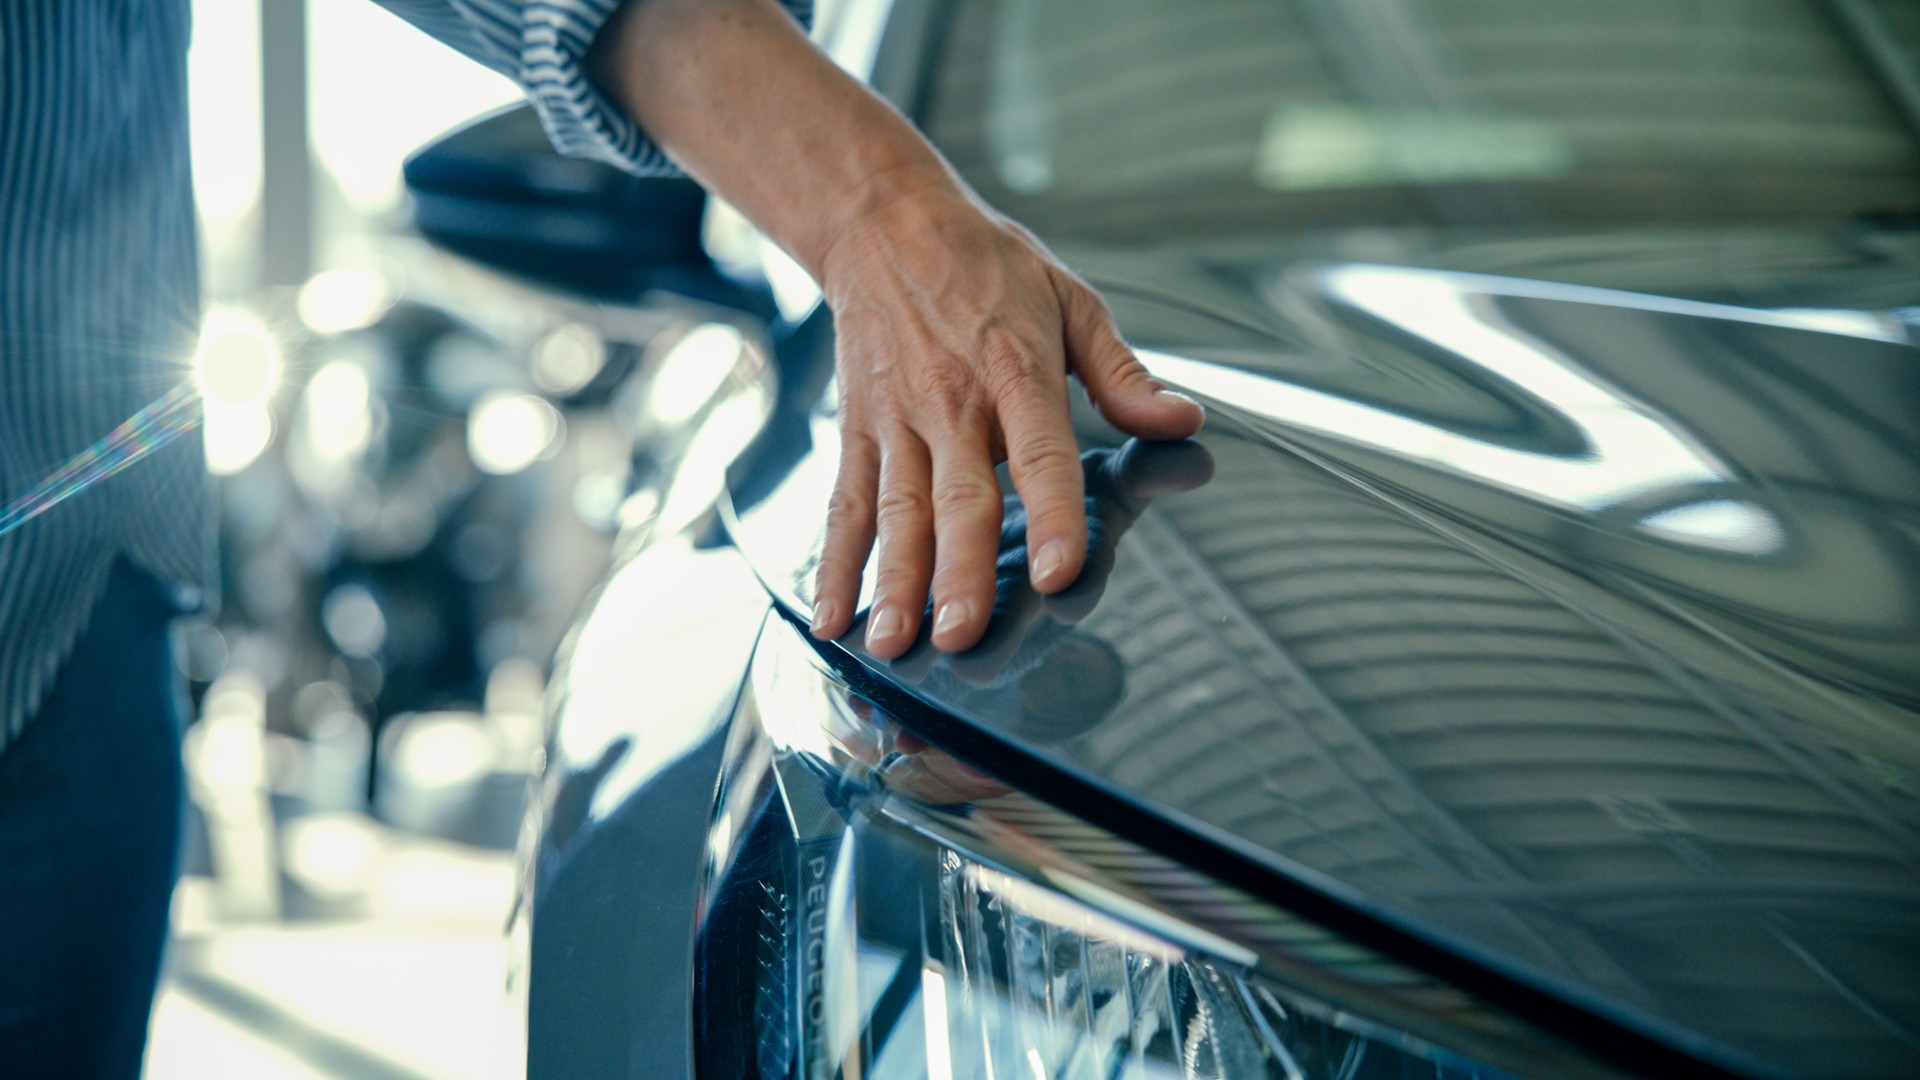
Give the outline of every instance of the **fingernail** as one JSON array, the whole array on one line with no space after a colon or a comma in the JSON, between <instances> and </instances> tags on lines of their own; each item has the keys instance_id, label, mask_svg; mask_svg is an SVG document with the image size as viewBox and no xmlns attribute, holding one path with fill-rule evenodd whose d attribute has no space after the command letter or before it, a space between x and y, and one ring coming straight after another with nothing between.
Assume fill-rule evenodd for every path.
<instances>
[{"instance_id":1,"label":"fingernail","mask_svg":"<svg viewBox=\"0 0 1920 1080\"><path fill-rule=\"evenodd\" d=\"M811 629L816 636L820 635L825 627L832 623L837 612L837 607L833 600L822 600L816 604L813 610Z\"/></svg>"},{"instance_id":2,"label":"fingernail","mask_svg":"<svg viewBox=\"0 0 1920 1080\"><path fill-rule=\"evenodd\" d=\"M1054 577L1065 563L1066 555L1064 544L1057 540L1050 541L1043 545L1032 562L1032 580L1037 585L1044 585Z\"/></svg>"},{"instance_id":3,"label":"fingernail","mask_svg":"<svg viewBox=\"0 0 1920 1080\"><path fill-rule=\"evenodd\" d=\"M1168 388L1162 387L1155 390L1156 395L1164 396L1174 398L1196 407L1201 407L1197 401L1190 396Z\"/></svg>"},{"instance_id":4,"label":"fingernail","mask_svg":"<svg viewBox=\"0 0 1920 1080\"><path fill-rule=\"evenodd\" d=\"M971 604L965 600L954 600L942 605L936 618L934 629L934 634L940 634L961 626L968 620L971 614Z\"/></svg>"},{"instance_id":5,"label":"fingernail","mask_svg":"<svg viewBox=\"0 0 1920 1080\"><path fill-rule=\"evenodd\" d=\"M881 610L872 617L868 627L867 640L870 647L894 637L904 629L905 620L903 615L894 609L888 608Z\"/></svg>"}]
</instances>

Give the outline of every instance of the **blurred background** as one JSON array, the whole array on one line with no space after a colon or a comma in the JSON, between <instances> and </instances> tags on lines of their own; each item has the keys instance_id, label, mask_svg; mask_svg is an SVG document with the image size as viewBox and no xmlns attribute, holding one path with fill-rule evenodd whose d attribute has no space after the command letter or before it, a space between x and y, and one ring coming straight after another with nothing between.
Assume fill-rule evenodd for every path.
<instances>
[{"instance_id":1,"label":"blurred background","mask_svg":"<svg viewBox=\"0 0 1920 1080\"><path fill-rule=\"evenodd\" d=\"M149 1051L148 1077L505 1077L522 1073L522 1038L504 956L516 832L539 745L539 705L556 643L606 561L629 484L633 376L691 327L667 314L568 306L432 250L411 230L400 165L408 153L468 120L521 99L515 87L367 1L195 0L191 80L194 170L201 218L207 313L195 367L207 399L206 452L220 501L224 595L219 614L181 626L180 654L196 709L185 750L193 799L185 873L174 903L175 936Z\"/></svg>"}]
</instances>

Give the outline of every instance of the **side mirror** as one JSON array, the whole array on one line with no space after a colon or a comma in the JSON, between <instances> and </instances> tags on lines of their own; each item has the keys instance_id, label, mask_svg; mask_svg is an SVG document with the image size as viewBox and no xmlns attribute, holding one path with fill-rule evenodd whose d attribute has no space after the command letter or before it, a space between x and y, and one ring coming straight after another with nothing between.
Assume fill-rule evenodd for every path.
<instances>
[{"instance_id":1,"label":"side mirror","mask_svg":"<svg viewBox=\"0 0 1920 1080\"><path fill-rule=\"evenodd\" d=\"M725 302L738 289L719 274L700 242L706 192L690 179L634 177L603 163L559 156L551 147L531 106L519 105L492 114L449 133L414 153L402 167L419 231L437 245L506 273L566 292L607 300L629 300L654 289Z\"/></svg>"}]
</instances>

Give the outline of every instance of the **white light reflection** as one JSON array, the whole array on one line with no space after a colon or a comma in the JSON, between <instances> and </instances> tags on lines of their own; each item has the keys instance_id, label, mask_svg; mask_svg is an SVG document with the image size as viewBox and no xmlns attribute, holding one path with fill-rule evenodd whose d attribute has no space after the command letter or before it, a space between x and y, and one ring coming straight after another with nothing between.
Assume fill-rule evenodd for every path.
<instances>
[{"instance_id":1,"label":"white light reflection","mask_svg":"<svg viewBox=\"0 0 1920 1080\"><path fill-rule=\"evenodd\" d=\"M761 262L768 285L774 295L776 307L784 319L794 322L802 320L821 302L823 295L821 288L804 268L781 248L769 240L761 238Z\"/></svg>"},{"instance_id":2,"label":"white light reflection","mask_svg":"<svg viewBox=\"0 0 1920 1080\"><path fill-rule=\"evenodd\" d=\"M1571 141L1553 126L1518 116L1461 113L1453 110L1392 108L1330 103L1289 103L1278 108L1267 120L1256 154L1255 179L1282 192L1377 186L1388 184L1537 179L1567 175L1574 168L1576 155Z\"/></svg>"},{"instance_id":3,"label":"white light reflection","mask_svg":"<svg viewBox=\"0 0 1920 1080\"><path fill-rule=\"evenodd\" d=\"M1482 317L1467 302L1473 292L1544 295L1620 305L1638 300L1633 295L1583 289L1563 291L1525 282L1508 291L1506 281L1375 266L1344 266L1327 273L1328 293L1386 322L1404 328L1536 396L1579 429L1588 451L1580 456L1561 456L1488 443L1446 428L1327 392L1295 385L1264 375L1147 351L1139 356L1156 375L1222 402L1298 427L1386 451L1551 504L1592 512L1653 492L1721 483L1731 478L1731 469L1655 412L1617 393L1541 342ZM1783 321L1763 313L1728 309L1767 323Z\"/></svg>"},{"instance_id":4,"label":"white light reflection","mask_svg":"<svg viewBox=\"0 0 1920 1080\"><path fill-rule=\"evenodd\" d=\"M725 492L726 469L757 434L770 409L771 395L757 384L737 392L712 411L685 448L674 479L659 512L655 528L664 531L676 531L707 511Z\"/></svg>"},{"instance_id":5,"label":"white light reflection","mask_svg":"<svg viewBox=\"0 0 1920 1080\"><path fill-rule=\"evenodd\" d=\"M1113 943L1130 952L1151 957L1170 965L1185 961L1187 953L1181 946L1147 933L1127 923L1054 892L1048 888L977 863L965 864L965 875L974 887L999 899L1022 914L1084 938Z\"/></svg>"},{"instance_id":6,"label":"white light reflection","mask_svg":"<svg viewBox=\"0 0 1920 1080\"><path fill-rule=\"evenodd\" d=\"M606 348L602 339L586 326L570 323L543 337L533 348L531 369L534 380L544 391L561 396L573 394L585 387L604 367L606 360Z\"/></svg>"},{"instance_id":7,"label":"white light reflection","mask_svg":"<svg viewBox=\"0 0 1920 1080\"><path fill-rule=\"evenodd\" d=\"M364 369L352 361L336 360L325 364L310 380L306 388L303 406L306 425L304 436L314 454L329 461L342 461L358 455L368 445L372 428L370 382Z\"/></svg>"},{"instance_id":8,"label":"white light reflection","mask_svg":"<svg viewBox=\"0 0 1920 1080\"><path fill-rule=\"evenodd\" d=\"M245 245L249 215L258 203L263 178L259 57L259 5L257 0L193 0L193 30L188 62L191 155L195 201L205 232L210 263Z\"/></svg>"},{"instance_id":9,"label":"white light reflection","mask_svg":"<svg viewBox=\"0 0 1920 1080\"><path fill-rule=\"evenodd\" d=\"M269 777L266 735L267 683L238 663L211 685L201 704L200 719L185 734L183 754L195 804L205 817L209 853L219 869L220 904L224 913L237 917L269 917L279 912L280 890L268 795Z\"/></svg>"},{"instance_id":10,"label":"white light reflection","mask_svg":"<svg viewBox=\"0 0 1920 1080\"><path fill-rule=\"evenodd\" d=\"M412 151L468 118L523 99L513 82L432 39L395 14L375 4L312 3L307 5L311 138L316 161L353 211L375 218L397 206L403 197L402 175L396 164ZM196 38L206 24L196 21Z\"/></svg>"},{"instance_id":11,"label":"white light reflection","mask_svg":"<svg viewBox=\"0 0 1920 1080\"><path fill-rule=\"evenodd\" d=\"M496 749L485 728L471 713L448 712L419 714L407 719L389 752L389 768L411 789L428 793L438 792L449 787L477 782L494 768L497 758Z\"/></svg>"},{"instance_id":12,"label":"white light reflection","mask_svg":"<svg viewBox=\"0 0 1920 1080\"><path fill-rule=\"evenodd\" d=\"M204 413L204 447L207 467L216 477L237 474L257 459L271 441L274 426L268 405L281 380L282 362L278 344L260 319L243 310L217 307L207 313L193 361L194 378L202 394Z\"/></svg>"},{"instance_id":13,"label":"white light reflection","mask_svg":"<svg viewBox=\"0 0 1920 1080\"><path fill-rule=\"evenodd\" d=\"M1593 450L1587 457L1559 457L1482 442L1438 426L1328 393L1274 380L1268 376L1140 350L1141 359L1155 375L1184 388L1285 423L1400 455L1554 504L1585 510L1599 509L1642 492L1718 480L1720 476L1659 426L1625 409L1568 416L1581 426ZM1626 441L1648 436L1653 446ZM1668 458L1677 446L1684 454L1675 461Z\"/></svg>"},{"instance_id":14,"label":"white light reflection","mask_svg":"<svg viewBox=\"0 0 1920 1080\"><path fill-rule=\"evenodd\" d=\"M194 373L204 397L226 404L243 405L255 403L271 395L279 383L281 367L280 349L262 321L245 311L227 308L211 310L203 322L201 336L193 361Z\"/></svg>"},{"instance_id":15,"label":"white light reflection","mask_svg":"<svg viewBox=\"0 0 1920 1080\"><path fill-rule=\"evenodd\" d=\"M375 428L374 405L369 375L364 367L352 360L336 359L327 362L311 375L304 390L289 452L289 465L297 481L310 492L330 496L343 491L352 480L354 464L371 444Z\"/></svg>"},{"instance_id":16,"label":"white light reflection","mask_svg":"<svg viewBox=\"0 0 1920 1080\"><path fill-rule=\"evenodd\" d=\"M1587 458L1567 458L1509 449L1455 435L1427 444L1425 457L1497 483L1589 510L1612 505L1646 492L1724 479L1728 470L1674 431L1665 421L1592 378L1544 344L1488 320L1469 306L1466 291L1454 282L1425 273L1381 267L1347 267L1331 271L1325 278L1329 293L1378 318L1443 347L1534 395L1579 428L1590 448Z\"/></svg>"},{"instance_id":17,"label":"white light reflection","mask_svg":"<svg viewBox=\"0 0 1920 1080\"><path fill-rule=\"evenodd\" d=\"M379 652L386 640L387 626L384 614L377 600L366 587L355 583L345 583L332 588L323 598L321 614L323 628L338 647L349 655L373 655Z\"/></svg>"},{"instance_id":18,"label":"white light reflection","mask_svg":"<svg viewBox=\"0 0 1920 1080\"><path fill-rule=\"evenodd\" d=\"M921 974L921 994L924 1012L925 1048L928 1080L952 1080L952 1057L949 1039L947 994L944 977L931 967L923 967Z\"/></svg>"},{"instance_id":19,"label":"white light reflection","mask_svg":"<svg viewBox=\"0 0 1920 1080\"><path fill-rule=\"evenodd\" d=\"M674 344L662 360L650 386L646 411L660 424L671 426L691 420L715 397L735 369L743 347L742 335L735 327L719 323L707 323L695 328Z\"/></svg>"},{"instance_id":20,"label":"white light reflection","mask_svg":"<svg viewBox=\"0 0 1920 1080\"><path fill-rule=\"evenodd\" d=\"M706 324L689 333L670 348L649 387L646 411L655 423L667 428L698 420L679 454L672 483L662 501L654 528L664 532L677 531L713 506L724 494L726 469L762 428L772 404L772 378L762 352L748 347L737 329L723 324Z\"/></svg>"},{"instance_id":21,"label":"white light reflection","mask_svg":"<svg viewBox=\"0 0 1920 1080\"><path fill-rule=\"evenodd\" d=\"M674 535L622 566L608 581L572 640L565 681L557 690L565 698L565 721L554 730L556 761L593 762L616 740L627 746L593 796L592 813L604 814L632 794L632 785L694 747L710 730L694 719L711 713L711 680L701 675L716 666L743 663L735 648L766 617L767 594L752 573L742 573L737 556L723 548L710 555L695 554L690 538ZM661 619L661 612L697 612L701 616L688 621Z\"/></svg>"},{"instance_id":22,"label":"white light reflection","mask_svg":"<svg viewBox=\"0 0 1920 1080\"><path fill-rule=\"evenodd\" d=\"M1134 926L1145 928L1155 935L1184 948L1191 948L1238 966L1250 968L1257 963L1257 955L1246 948L1124 895L1071 874L1043 869L1041 873L1047 882L1095 909L1117 917Z\"/></svg>"},{"instance_id":23,"label":"white light reflection","mask_svg":"<svg viewBox=\"0 0 1920 1080\"><path fill-rule=\"evenodd\" d=\"M230 405L208 397L204 402L205 414L203 435L206 467L213 476L230 476L243 471L259 457L271 442L273 431L272 418L264 404Z\"/></svg>"},{"instance_id":24,"label":"white light reflection","mask_svg":"<svg viewBox=\"0 0 1920 1080\"><path fill-rule=\"evenodd\" d=\"M281 826L280 842L286 871L305 891L327 900L342 901L364 894L374 876L381 853L380 840L371 821L359 813L333 812L296 817Z\"/></svg>"},{"instance_id":25,"label":"white light reflection","mask_svg":"<svg viewBox=\"0 0 1920 1080\"><path fill-rule=\"evenodd\" d=\"M373 269L334 269L313 275L298 291L296 307L301 320L316 333L329 334L358 329L372 324L391 307L395 299L395 289L385 274Z\"/></svg>"},{"instance_id":26,"label":"white light reflection","mask_svg":"<svg viewBox=\"0 0 1920 1080\"><path fill-rule=\"evenodd\" d=\"M557 445L563 422L559 413L543 399L531 395L497 392L486 396L477 403L468 420L468 449L475 466L485 472L497 475L509 475L522 471Z\"/></svg>"},{"instance_id":27,"label":"white light reflection","mask_svg":"<svg viewBox=\"0 0 1920 1080\"><path fill-rule=\"evenodd\" d=\"M1640 521L1641 527L1658 536L1694 545L1716 547L1747 554L1760 554L1777 549L1784 540L1779 524L1771 514L1748 503L1729 500L1709 500L1675 507L1649 515Z\"/></svg>"}]
</instances>

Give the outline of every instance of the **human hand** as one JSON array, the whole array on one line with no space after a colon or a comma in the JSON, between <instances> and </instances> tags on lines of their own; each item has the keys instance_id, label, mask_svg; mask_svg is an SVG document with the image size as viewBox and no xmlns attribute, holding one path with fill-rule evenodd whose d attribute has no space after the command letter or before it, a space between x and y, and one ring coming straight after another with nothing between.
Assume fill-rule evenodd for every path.
<instances>
[{"instance_id":1,"label":"human hand","mask_svg":"<svg viewBox=\"0 0 1920 1080\"><path fill-rule=\"evenodd\" d=\"M821 260L823 287L836 319L842 453L816 585L813 633L824 640L839 637L853 624L863 569L877 542L877 583L866 625L867 650L879 659L897 658L915 642L931 588L934 646L945 652L965 651L981 639L993 610L1003 506L994 466L1006 460L1026 511L1027 572L1036 593L1055 594L1075 583L1087 556L1087 525L1082 468L1069 418L1066 375L1076 376L1104 418L1124 432L1149 439L1180 439L1196 433L1205 418L1200 406L1156 382L1119 337L1104 301L1024 229L956 191L893 197L844 229Z\"/></svg>"},{"instance_id":2,"label":"human hand","mask_svg":"<svg viewBox=\"0 0 1920 1080\"><path fill-rule=\"evenodd\" d=\"M1017 573L1028 552L1028 525L1019 505L1009 505L1002 533L999 577L994 616L986 636L974 649L949 661L952 672L964 684L978 688L998 686L1010 670L1021 672L1022 698L1037 695L1050 701L1040 712L1068 715L1085 711L1068 705L1067 697L1099 697L1097 684L1106 665L1085 656L1086 650L1067 648L1079 657L1056 663L1055 653L1071 643L1070 629L1094 611L1104 593L1116 561L1119 540L1156 497L1192 490L1212 480L1215 462L1205 446L1195 442L1145 443L1135 440L1117 450L1101 449L1086 452L1081 458L1091 530L1088 555L1082 574L1069 588L1047 597L1036 594ZM1034 662L1036 650L1046 659Z\"/></svg>"},{"instance_id":3,"label":"human hand","mask_svg":"<svg viewBox=\"0 0 1920 1080\"><path fill-rule=\"evenodd\" d=\"M1115 636L1125 637L1132 623L1107 621L1094 634L1081 631L1080 624L1096 610L1114 572L1121 538L1157 497L1192 490L1212 480L1215 462L1205 446L1193 441L1147 443L1134 439L1119 449L1094 449L1081 455L1089 530L1088 555L1081 575L1068 589L1044 597L1033 590L1027 576L1027 521L1021 504L1008 497L1001 539L995 607L985 638L964 654L945 656L922 642L888 664L894 677L963 712L991 717L1002 729L1046 744L1078 735L1102 721L1126 696L1126 669Z\"/></svg>"},{"instance_id":4,"label":"human hand","mask_svg":"<svg viewBox=\"0 0 1920 1080\"><path fill-rule=\"evenodd\" d=\"M1002 500L993 467L1006 460L1032 523L1032 583L1045 594L1072 584L1085 558L1086 532L1077 449L1068 417L1066 376L1076 375L1106 419L1128 434L1157 439L1190 437L1204 422L1200 406L1158 386L1119 338L1103 301L1027 232L979 202L947 163L900 114L836 65L770 0L651 0L622 3L586 57L589 72L672 159L742 212L818 280L837 321L842 458L816 590L813 632L821 638L839 637L853 624L863 567L878 541L878 587L866 634L870 653L897 657L914 642L931 588L936 648L963 651L979 639L990 615Z\"/></svg>"}]
</instances>

